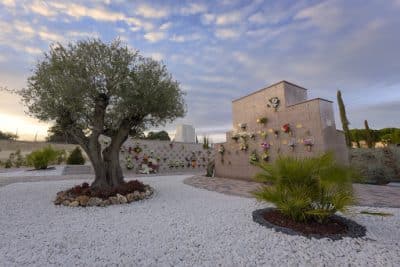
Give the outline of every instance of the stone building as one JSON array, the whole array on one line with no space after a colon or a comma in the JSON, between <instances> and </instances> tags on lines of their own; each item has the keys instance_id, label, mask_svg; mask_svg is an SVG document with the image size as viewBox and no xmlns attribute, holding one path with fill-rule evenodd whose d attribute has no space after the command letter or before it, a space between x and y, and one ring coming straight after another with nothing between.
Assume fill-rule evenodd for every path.
<instances>
[{"instance_id":1,"label":"stone building","mask_svg":"<svg viewBox=\"0 0 400 267\"><path fill-rule=\"evenodd\" d=\"M216 146L215 167L215 176L220 177L250 179L260 170L251 163L257 161L273 162L279 155L288 155L296 157L312 157L331 150L339 163L348 164L348 151L345 143L344 134L336 129L332 101L319 98L313 99L307 99L307 89L286 81L281 81L233 101L232 105L233 123L233 130L226 133L227 141Z\"/></svg>"},{"instance_id":2,"label":"stone building","mask_svg":"<svg viewBox=\"0 0 400 267\"><path fill-rule=\"evenodd\" d=\"M196 142L196 136L194 127L191 125L179 124L181 125L177 125L174 140L175 142L194 143Z\"/></svg>"}]
</instances>

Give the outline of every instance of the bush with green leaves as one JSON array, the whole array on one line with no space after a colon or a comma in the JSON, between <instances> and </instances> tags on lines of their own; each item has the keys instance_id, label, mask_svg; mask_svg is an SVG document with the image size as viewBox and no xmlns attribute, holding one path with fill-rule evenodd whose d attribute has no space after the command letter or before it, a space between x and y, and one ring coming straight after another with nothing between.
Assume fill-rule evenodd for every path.
<instances>
[{"instance_id":1,"label":"bush with green leaves","mask_svg":"<svg viewBox=\"0 0 400 267\"><path fill-rule=\"evenodd\" d=\"M48 146L41 149L32 152L28 155L27 156L27 161L28 165L34 166L35 169L47 169L48 165L55 162L57 159L58 155L58 151L54 149L50 146Z\"/></svg>"},{"instance_id":2,"label":"bush with green leaves","mask_svg":"<svg viewBox=\"0 0 400 267\"><path fill-rule=\"evenodd\" d=\"M254 193L259 200L271 202L276 205L277 209L283 214L295 221L302 222L315 221L323 223L332 215L338 211L344 211L347 205L353 203L352 184L352 177L353 173L351 169L336 163L331 152L314 158L304 158L282 157L277 159L274 164L262 163L257 165L263 170L255 176L255 180L269 184L262 187L259 191Z\"/></svg>"},{"instance_id":3,"label":"bush with green leaves","mask_svg":"<svg viewBox=\"0 0 400 267\"><path fill-rule=\"evenodd\" d=\"M67 160L67 164L72 165L83 165L85 163L85 159L82 154L80 147L76 147L71 153L68 158Z\"/></svg>"}]
</instances>

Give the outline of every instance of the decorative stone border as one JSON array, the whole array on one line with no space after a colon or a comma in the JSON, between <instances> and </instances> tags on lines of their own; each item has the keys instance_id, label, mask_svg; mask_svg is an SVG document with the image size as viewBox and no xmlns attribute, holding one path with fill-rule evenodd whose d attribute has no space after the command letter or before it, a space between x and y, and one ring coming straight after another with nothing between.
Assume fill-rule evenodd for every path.
<instances>
[{"instance_id":1,"label":"decorative stone border","mask_svg":"<svg viewBox=\"0 0 400 267\"><path fill-rule=\"evenodd\" d=\"M318 239L327 238L331 239L335 241L340 240L345 237L357 238L366 236L366 227L363 226L351 220L337 215L332 215L335 219L343 223L347 226L348 230L345 234L324 235L312 234L308 235L298 232L294 230L276 225L265 220L263 216L266 212L271 211L276 209L274 208L267 208L263 209L259 209L252 212L253 221L260 224L264 226L289 235L304 236L308 238L314 238Z\"/></svg>"},{"instance_id":2,"label":"decorative stone border","mask_svg":"<svg viewBox=\"0 0 400 267\"><path fill-rule=\"evenodd\" d=\"M59 192L54 202L55 205L61 205L71 207L79 207L77 206L85 207L98 206L103 207L111 205L121 204L125 204L149 198L154 194L154 189L149 186L146 186L145 192L133 191L135 192L124 195L117 194L106 199L104 199L97 197L90 197L85 195L81 195L74 198L66 195L64 191Z\"/></svg>"}]
</instances>

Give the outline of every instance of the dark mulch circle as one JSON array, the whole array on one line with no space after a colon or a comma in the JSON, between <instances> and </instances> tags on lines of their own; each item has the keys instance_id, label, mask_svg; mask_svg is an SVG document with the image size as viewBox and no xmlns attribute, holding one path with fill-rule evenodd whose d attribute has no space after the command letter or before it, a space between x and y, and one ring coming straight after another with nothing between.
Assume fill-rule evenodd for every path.
<instances>
[{"instance_id":1,"label":"dark mulch circle","mask_svg":"<svg viewBox=\"0 0 400 267\"><path fill-rule=\"evenodd\" d=\"M321 224L317 222L302 223L296 222L285 216L278 210L274 208L267 208L253 211L253 221L254 221L262 225L290 235L297 235L304 236L309 238L313 237L318 239L327 238L334 240L339 240L345 237L358 238L366 235L366 228L351 220L337 215L334 215L330 217L326 224Z\"/></svg>"}]
</instances>

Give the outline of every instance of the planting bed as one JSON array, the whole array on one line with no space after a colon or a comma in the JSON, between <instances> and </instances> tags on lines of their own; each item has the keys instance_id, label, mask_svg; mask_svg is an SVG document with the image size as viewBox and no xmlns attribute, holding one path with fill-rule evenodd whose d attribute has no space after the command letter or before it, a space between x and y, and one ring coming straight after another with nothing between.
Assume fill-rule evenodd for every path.
<instances>
[{"instance_id":1,"label":"planting bed","mask_svg":"<svg viewBox=\"0 0 400 267\"><path fill-rule=\"evenodd\" d=\"M349 237L356 238L365 236L366 232L366 228L353 221L337 215L332 216L324 225L314 221L308 222L296 222L284 215L276 209L272 208L267 208L254 211L253 214L253 220L262 225L290 235L302 235L307 237L322 238L329 238L333 240L338 240L344 237Z\"/></svg>"}]
</instances>

